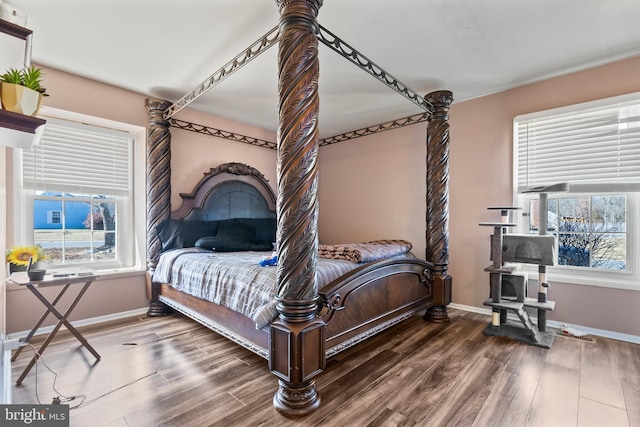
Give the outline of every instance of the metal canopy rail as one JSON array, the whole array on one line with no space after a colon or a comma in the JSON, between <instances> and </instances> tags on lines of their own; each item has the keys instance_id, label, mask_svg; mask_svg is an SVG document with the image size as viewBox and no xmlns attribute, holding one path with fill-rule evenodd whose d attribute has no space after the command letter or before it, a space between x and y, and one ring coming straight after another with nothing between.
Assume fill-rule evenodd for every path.
<instances>
[{"instance_id":1,"label":"metal canopy rail","mask_svg":"<svg viewBox=\"0 0 640 427\"><path fill-rule=\"evenodd\" d=\"M266 34L243 51L209 77L191 92L187 94L164 111L164 118L168 119L187 106L216 85L265 51L276 43L279 38L279 28L276 26Z\"/></svg>"},{"instance_id":2,"label":"metal canopy rail","mask_svg":"<svg viewBox=\"0 0 640 427\"><path fill-rule=\"evenodd\" d=\"M216 137L244 143L265 148L276 150L278 145L274 142L239 134L234 132L226 131L207 126L197 124L172 118L168 120L171 126L176 128Z\"/></svg>"},{"instance_id":3,"label":"metal canopy rail","mask_svg":"<svg viewBox=\"0 0 640 427\"><path fill-rule=\"evenodd\" d=\"M319 25L317 34L318 40L357 66L418 106L429 113L433 112L433 106L421 96L354 48L321 25ZM276 26L266 34L243 51L205 80L192 91L166 109L164 113L164 118L169 119L192 102L211 89L223 80L245 65L275 44L279 39L279 27Z\"/></svg>"},{"instance_id":4,"label":"metal canopy rail","mask_svg":"<svg viewBox=\"0 0 640 427\"><path fill-rule=\"evenodd\" d=\"M385 131L399 128L427 121L431 114L426 112L398 119L349 132L322 139L318 142L321 147ZM168 123L173 127L198 133L261 147L276 150L277 148L277 143L211 127L177 119L171 118Z\"/></svg>"},{"instance_id":5,"label":"metal canopy rail","mask_svg":"<svg viewBox=\"0 0 640 427\"><path fill-rule=\"evenodd\" d=\"M320 146L324 146L333 144L381 132L407 126L426 121L430 118L430 113L427 112L402 118L360 129L348 132L320 140Z\"/></svg>"},{"instance_id":6,"label":"metal canopy rail","mask_svg":"<svg viewBox=\"0 0 640 427\"><path fill-rule=\"evenodd\" d=\"M383 83L421 108L428 112L433 111L433 106L422 97L403 83L369 59L357 50L332 33L321 25L319 25L318 40L335 51L345 58Z\"/></svg>"}]
</instances>

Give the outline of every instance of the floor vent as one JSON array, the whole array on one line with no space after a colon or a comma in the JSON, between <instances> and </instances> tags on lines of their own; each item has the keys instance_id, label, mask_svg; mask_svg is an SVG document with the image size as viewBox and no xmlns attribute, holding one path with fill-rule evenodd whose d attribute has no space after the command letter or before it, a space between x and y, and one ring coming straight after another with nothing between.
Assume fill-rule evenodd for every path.
<instances>
[{"instance_id":1,"label":"floor vent","mask_svg":"<svg viewBox=\"0 0 640 427\"><path fill-rule=\"evenodd\" d=\"M595 339L592 337L588 335L582 336L577 336L564 331L558 330L557 332L557 336L560 336L577 340L593 343L595 343Z\"/></svg>"}]
</instances>

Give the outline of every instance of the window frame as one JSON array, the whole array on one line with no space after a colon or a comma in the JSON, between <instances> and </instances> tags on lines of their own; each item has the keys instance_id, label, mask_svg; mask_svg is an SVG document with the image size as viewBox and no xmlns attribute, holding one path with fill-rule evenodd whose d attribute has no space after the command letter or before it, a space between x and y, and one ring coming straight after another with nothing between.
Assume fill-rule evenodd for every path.
<instances>
[{"instance_id":1,"label":"window frame","mask_svg":"<svg viewBox=\"0 0 640 427\"><path fill-rule=\"evenodd\" d=\"M627 260L630 269L624 271L606 270L590 267L569 266L559 265L547 267L549 281L584 285L588 285L640 291L638 256L640 252L639 228L632 226L640 221L638 213L640 212L640 194L636 192L613 192L607 194L627 195L627 223L628 227L627 236ZM529 234L529 201L535 199L539 196L534 193L525 194L514 192L514 206L522 207L522 210L517 211L513 214L518 216L513 220L518 224L517 233ZM608 195L605 193L596 191L591 193L584 188L582 192L556 193L548 194L548 200L556 198L566 198L574 196L589 196ZM529 273L529 280L537 281L537 265L522 264L522 269Z\"/></svg>"},{"instance_id":2,"label":"window frame","mask_svg":"<svg viewBox=\"0 0 640 427\"><path fill-rule=\"evenodd\" d=\"M626 212L627 220L627 253L628 271L602 270L597 268L559 265L547 268L550 282L556 282L614 288L640 291L640 225L640 183L630 182L623 183L590 183L570 184L568 192L556 193L548 193L548 199L585 196L612 195L617 194L627 196L627 208ZM519 224L513 232L529 234L529 217L524 214L529 214L529 200L538 198L538 193L519 193L518 176L518 123L523 120L582 110L615 102L624 102L630 99L636 99L640 105L640 93L635 93L594 101L561 107L518 116L513 118L513 129L512 146L513 158L512 173L513 203L524 210L515 211L513 221ZM537 281L537 266L533 265L523 264L522 269L529 273L529 280Z\"/></svg>"},{"instance_id":3,"label":"window frame","mask_svg":"<svg viewBox=\"0 0 640 427\"><path fill-rule=\"evenodd\" d=\"M133 267L135 264L135 259L131 244L126 243L117 247L120 253L116 259L103 261L56 263L51 261L47 264L53 267L68 267L79 266L91 268L98 271ZM44 196L34 195L31 191L23 190L26 216L24 221L25 233L28 234L27 229L33 232L34 226L33 222L34 214L33 209L35 200L59 201L63 204L68 203L84 202L87 203L95 203L98 199L83 197L76 198L67 196ZM126 222L124 227L119 224L115 230L116 242L126 241L126 236L133 234L133 228L129 225L133 220L127 220L129 209L121 207L129 205L129 197L116 197L115 203L116 205L116 218L124 218ZM64 234L68 229L63 227L49 232L61 232ZM94 230L87 229L86 233ZM32 241L27 244L35 243ZM122 262L125 266L121 266Z\"/></svg>"},{"instance_id":4,"label":"window frame","mask_svg":"<svg viewBox=\"0 0 640 427\"><path fill-rule=\"evenodd\" d=\"M51 264L52 267L70 267L81 266L93 268L103 274L141 270L145 270L146 248L146 191L146 128L140 126L50 107L42 106L39 116L46 119L50 118L82 123L127 132L133 135L131 178L131 195L127 197L118 197L117 208L118 218L124 218L119 223L116 238L119 242L127 242L119 247L118 261L110 262L80 263ZM26 245L33 244L33 205L34 195L32 191L26 190L23 180L22 159L22 152L13 155L13 172L12 176L13 184L13 237L14 245ZM123 267L119 260L125 261Z\"/></svg>"}]
</instances>

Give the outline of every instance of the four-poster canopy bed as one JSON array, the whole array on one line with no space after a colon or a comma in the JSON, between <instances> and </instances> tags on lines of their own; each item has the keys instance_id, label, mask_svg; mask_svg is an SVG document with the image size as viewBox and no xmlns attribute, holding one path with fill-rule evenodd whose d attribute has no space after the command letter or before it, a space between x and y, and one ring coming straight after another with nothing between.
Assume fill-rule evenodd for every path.
<instances>
[{"instance_id":1,"label":"four-poster canopy bed","mask_svg":"<svg viewBox=\"0 0 640 427\"><path fill-rule=\"evenodd\" d=\"M453 98L450 91L436 91L423 98L319 25L315 19L323 0L277 0L281 17L277 27L213 75L193 92L173 104L158 100L146 101L150 116L147 153L147 250L149 277L150 315L164 315L169 307L182 312L267 359L271 370L279 379L279 387L274 397L274 407L287 416L304 415L317 408L321 401L313 380L324 368L328 358L426 308L425 319L436 322L448 322L446 307L451 301L451 278L448 274L448 155L449 136L448 111ZM426 247L425 262L409 253L357 264L320 258L317 228L317 154L319 146L428 120L427 138ZM277 145L270 142L172 119L174 114L236 69L277 42L279 46L279 120ZM424 113L319 141L317 125L318 109L318 44L319 40L423 109ZM262 174L250 166L238 163L227 163L210 169L190 193L182 193L183 204L172 212L170 205L170 126L277 149L277 191L276 195ZM201 282L203 270L224 269L214 264L223 257L240 253L240 263L253 264L253 276L264 276L269 290L238 280L237 286L267 299L248 308L258 297L235 296L236 290L224 290L235 295L229 303L192 292L186 278L195 276ZM277 244L277 266L264 268L255 265L264 252L222 252L222 246L231 251L251 249L271 251L270 247L252 246L238 247L235 232L264 241L273 235ZM197 248L168 250L167 238L176 240L171 228L185 226L208 228L196 237L209 235L214 243L205 249L200 238ZM372 243L395 248L404 242L393 241ZM327 262L338 273L324 275ZM193 246L195 236L190 239L177 246Z\"/></svg>"}]
</instances>

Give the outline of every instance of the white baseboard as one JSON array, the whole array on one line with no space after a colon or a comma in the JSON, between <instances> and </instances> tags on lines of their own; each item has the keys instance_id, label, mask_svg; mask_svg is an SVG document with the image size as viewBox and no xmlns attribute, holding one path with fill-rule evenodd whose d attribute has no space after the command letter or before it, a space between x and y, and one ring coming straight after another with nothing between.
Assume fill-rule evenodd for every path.
<instances>
[{"instance_id":1,"label":"white baseboard","mask_svg":"<svg viewBox=\"0 0 640 427\"><path fill-rule=\"evenodd\" d=\"M97 324L141 315L146 314L148 307L126 311L85 319L70 322L72 326L77 328L79 327ZM20 331L8 335L8 339L21 339L26 337L30 331ZM48 334L53 330L54 326L43 327L38 329L34 336Z\"/></svg>"},{"instance_id":2,"label":"white baseboard","mask_svg":"<svg viewBox=\"0 0 640 427\"><path fill-rule=\"evenodd\" d=\"M640 344L640 336L593 328L578 325L563 323L551 320L547 320L547 326L554 328L570 327L592 335L628 342L636 344ZM148 307L143 308L80 320L71 322L74 327L88 326L120 319L147 314ZM471 306L461 304L451 303L449 307L460 310L482 314L491 317L491 309ZM6 335L8 340L15 339L20 339L26 337L30 331L22 331ZM39 328L35 335L41 335L50 333L53 329L52 325L47 327ZM533 317L532 321L536 323L537 319Z\"/></svg>"},{"instance_id":3,"label":"white baseboard","mask_svg":"<svg viewBox=\"0 0 640 427\"><path fill-rule=\"evenodd\" d=\"M636 344L640 344L640 336L593 328L577 325L559 322L551 320L547 320L547 324L549 327L556 328L568 327L579 330L588 334L632 343ZM465 311L491 316L491 309L464 305L460 304L452 303L448 307ZM536 324L537 320L535 317L531 320Z\"/></svg>"}]
</instances>

